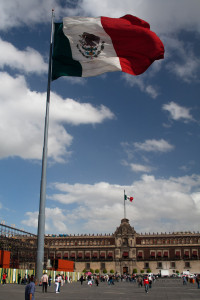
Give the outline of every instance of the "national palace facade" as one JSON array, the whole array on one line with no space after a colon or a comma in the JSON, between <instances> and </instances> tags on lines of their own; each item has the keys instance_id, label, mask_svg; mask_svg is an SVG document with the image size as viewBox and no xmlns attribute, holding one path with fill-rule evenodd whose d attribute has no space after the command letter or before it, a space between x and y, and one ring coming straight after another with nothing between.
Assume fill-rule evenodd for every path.
<instances>
[{"instance_id":1,"label":"national palace facade","mask_svg":"<svg viewBox=\"0 0 200 300\"><path fill-rule=\"evenodd\" d=\"M187 269L192 273L200 273L200 232L190 232L154 233L139 234L131 226L128 219L122 219L120 225L113 234L95 234L67 235L63 234L57 235L45 235L45 249L44 268L49 269L52 265L58 259L74 260L74 271L81 272L85 269L100 270L101 274L106 269L109 273L111 269L120 274L127 273L131 274L135 268L139 274L142 269L145 273L150 269L152 273L157 274L163 270L169 270L169 274L173 274L177 271L182 272ZM17 256L19 267L33 268L36 257L36 248L37 236L31 235L21 235L20 240L26 245L30 245L25 248L17 249L18 253L13 249L12 261L14 262ZM19 239L19 237L10 236L8 240Z\"/></svg>"}]
</instances>

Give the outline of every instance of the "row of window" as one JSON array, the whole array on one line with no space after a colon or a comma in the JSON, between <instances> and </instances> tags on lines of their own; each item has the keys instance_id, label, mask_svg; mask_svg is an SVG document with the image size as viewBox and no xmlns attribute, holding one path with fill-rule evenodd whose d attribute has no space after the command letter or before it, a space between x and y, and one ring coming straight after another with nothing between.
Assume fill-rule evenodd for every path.
<instances>
[{"instance_id":1,"label":"row of window","mask_svg":"<svg viewBox=\"0 0 200 300\"><path fill-rule=\"evenodd\" d=\"M187 238L180 238L162 239L152 239L154 238L146 239L142 239L141 242L142 245L154 245L169 244L173 244L171 245L178 244L200 244L200 238L196 237L189 238L189 237Z\"/></svg>"},{"instance_id":2,"label":"row of window","mask_svg":"<svg viewBox=\"0 0 200 300\"><path fill-rule=\"evenodd\" d=\"M75 240L63 240L57 241L59 240L52 241L53 240L49 241L45 241L47 242L44 244L51 246L100 246L109 245L112 243L108 240Z\"/></svg>"},{"instance_id":3,"label":"row of window","mask_svg":"<svg viewBox=\"0 0 200 300\"><path fill-rule=\"evenodd\" d=\"M84 253L80 252L76 254L75 252L71 252L70 254L68 253L64 253L63 258L61 253L56 253L56 258L70 259L78 258L76 259L81 259L86 258L84 259L96 258L105 258L105 257L109 258L113 258L113 254L112 252L108 252L107 255L105 252L101 252L99 255L97 252L93 252L92 254L88 252ZM54 258L54 253L50 253L50 257L53 258Z\"/></svg>"},{"instance_id":4,"label":"row of window","mask_svg":"<svg viewBox=\"0 0 200 300\"><path fill-rule=\"evenodd\" d=\"M169 256L169 250L159 250L155 251L151 250L150 253L150 257L153 258L160 257L164 257L168 258ZM187 249L184 249L182 253L183 256L186 257L197 257L198 255L198 250L196 249L192 249L191 251ZM137 257L140 258L144 258L144 251L138 251ZM174 253L176 257L181 257L181 250L175 250L175 253Z\"/></svg>"},{"instance_id":5,"label":"row of window","mask_svg":"<svg viewBox=\"0 0 200 300\"><path fill-rule=\"evenodd\" d=\"M170 268L172 269L176 269L177 265L176 267L176 262L170 262ZM157 269L163 269L163 263L161 262L157 262ZM148 269L150 268L150 264L149 262L145 262L144 265L144 269ZM188 261L184 262L184 267L186 268L190 268L190 262L186 262Z\"/></svg>"}]
</instances>

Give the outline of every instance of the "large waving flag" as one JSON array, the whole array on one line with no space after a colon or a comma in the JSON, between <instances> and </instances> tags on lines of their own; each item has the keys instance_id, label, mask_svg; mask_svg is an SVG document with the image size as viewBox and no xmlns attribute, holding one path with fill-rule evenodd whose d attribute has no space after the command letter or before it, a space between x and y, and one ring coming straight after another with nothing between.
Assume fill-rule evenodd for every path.
<instances>
[{"instance_id":1,"label":"large waving flag","mask_svg":"<svg viewBox=\"0 0 200 300\"><path fill-rule=\"evenodd\" d=\"M70 76L87 77L99 75L105 72L120 71L134 75L139 75L146 71L149 66L156 60L164 58L164 47L162 42L156 34L150 30L150 26L147 22L132 15L126 15L120 18L98 17L100 18L68 17L63 19L63 23L55 23L54 39L54 43L52 61L52 81L62 76Z\"/></svg>"}]
</instances>

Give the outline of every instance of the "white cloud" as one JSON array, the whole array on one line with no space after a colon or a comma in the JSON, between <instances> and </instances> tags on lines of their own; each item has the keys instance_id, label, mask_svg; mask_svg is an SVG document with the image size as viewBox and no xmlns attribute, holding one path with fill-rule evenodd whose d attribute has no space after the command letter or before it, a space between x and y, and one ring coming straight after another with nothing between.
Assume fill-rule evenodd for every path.
<instances>
[{"instance_id":1,"label":"white cloud","mask_svg":"<svg viewBox=\"0 0 200 300\"><path fill-rule=\"evenodd\" d=\"M39 53L35 50L29 47L28 47L23 51L18 50L18 49L11 44L11 43L4 41L0 38L0 54L1 52L0 61L0 68L3 68L2 69L7 66L13 69L18 69L16 70L22 71L26 73L35 73L39 74L46 73L48 68L48 66L44 61L40 53Z\"/></svg>"},{"instance_id":2,"label":"white cloud","mask_svg":"<svg viewBox=\"0 0 200 300\"><path fill-rule=\"evenodd\" d=\"M139 164L135 164L131 163L130 166L132 171L136 172L140 172L147 173L151 172L153 168L151 168L151 167Z\"/></svg>"},{"instance_id":3,"label":"white cloud","mask_svg":"<svg viewBox=\"0 0 200 300\"><path fill-rule=\"evenodd\" d=\"M19 76L14 78L6 73L0 73L1 88L0 91L0 126L1 130L0 141L0 158L12 156L18 156L24 159L41 159L44 127L46 93L41 93L32 91L28 88L24 76ZM66 160L69 154L68 149L72 142L73 138L65 129L63 124L69 123L73 125L90 124L102 123L105 119L112 119L114 116L110 110L104 106L94 107L88 103L79 103L72 99L63 99L58 95L52 92L51 94L50 117L48 148L48 155L53 161L62 162Z\"/></svg>"},{"instance_id":4,"label":"white cloud","mask_svg":"<svg viewBox=\"0 0 200 300\"><path fill-rule=\"evenodd\" d=\"M45 229L46 233L53 233L52 230L54 230L59 233L63 233L67 232L67 227L65 223L66 219L65 213L60 208L56 207L57 208L46 208L45 211ZM27 212L26 215L30 223L29 223L31 227L37 229L38 225L38 212ZM21 223L27 226L27 221L23 219Z\"/></svg>"},{"instance_id":5,"label":"white cloud","mask_svg":"<svg viewBox=\"0 0 200 300\"><path fill-rule=\"evenodd\" d=\"M163 139L157 140L154 139L150 140L146 140L146 141L142 143L136 142L134 144L135 149L138 150L149 152L168 152L174 149L174 146L170 144L166 141Z\"/></svg>"},{"instance_id":6,"label":"white cloud","mask_svg":"<svg viewBox=\"0 0 200 300\"><path fill-rule=\"evenodd\" d=\"M165 59L167 60L166 69L177 76L179 78L187 83L198 81L198 73L200 66L200 60L197 56L196 58L194 51L195 51L194 45L191 43L185 43L181 40L179 40L178 36L164 36L162 40L165 45Z\"/></svg>"},{"instance_id":7,"label":"white cloud","mask_svg":"<svg viewBox=\"0 0 200 300\"><path fill-rule=\"evenodd\" d=\"M100 182L93 185L77 183L73 185L62 183L56 183L52 184L53 195L49 195L48 198L52 199L52 203L56 203L57 208L49 209L46 210L48 227L48 232L62 232L66 229L65 233L99 233L103 232L112 233L120 223L120 221L123 217L123 203L124 205L123 195L125 190L127 194L134 197L134 203L126 202L126 214L132 226L134 226L137 232L143 232L148 231L153 232L170 231L199 230L200 204L199 192L200 186L200 175L194 175L175 178L171 177L167 179L157 179L153 176L143 175L140 180L135 181L132 185L128 186L114 185L104 182ZM36 224L37 213L27 213L27 218L34 218L33 224ZM57 225L59 220L62 222L61 230ZM59 203L67 209L59 209ZM31 224L28 219L25 224ZM68 210L68 205L70 205L70 213Z\"/></svg>"},{"instance_id":8,"label":"white cloud","mask_svg":"<svg viewBox=\"0 0 200 300\"><path fill-rule=\"evenodd\" d=\"M31 26L34 24L49 23L50 21L52 8L54 8L56 19L60 21L63 16L72 15L98 16L100 15L112 17L120 17L125 14L132 14L144 19L151 24L151 28L157 32L169 33L173 33L182 29L189 30L196 30L200 31L199 8L199 0L184 0L167 1L154 0L148 1L143 0L134 2L131 0L124 0L123 2L119 0L103 0L99 2L98 0L93 0L92 5L90 0L85 0L78 2L77 6L75 6L73 1L66 1L61 8L61 6L58 1L54 0L43 1L37 0L31 1L21 0L0 1L1 18L0 21L0 29L5 30L24 25Z\"/></svg>"},{"instance_id":9,"label":"white cloud","mask_svg":"<svg viewBox=\"0 0 200 300\"><path fill-rule=\"evenodd\" d=\"M177 120L182 120L186 122L187 121L195 121L190 113L190 108L187 108L179 105L172 101L170 103L166 104L163 105L162 109L168 111L170 115L170 117L174 120L179 121Z\"/></svg>"},{"instance_id":10,"label":"white cloud","mask_svg":"<svg viewBox=\"0 0 200 300\"><path fill-rule=\"evenodd\" d=\"M128 74L122 74L122 77L131 87L136 86L143 92L147 93L151 98L156 99L159 94L156 88L151 85L147 84L145 78L146 78L145 74L141 76L132 76ZM154 62L155 64L157 63L155 62Z\"/></svg>"}]
</instances>

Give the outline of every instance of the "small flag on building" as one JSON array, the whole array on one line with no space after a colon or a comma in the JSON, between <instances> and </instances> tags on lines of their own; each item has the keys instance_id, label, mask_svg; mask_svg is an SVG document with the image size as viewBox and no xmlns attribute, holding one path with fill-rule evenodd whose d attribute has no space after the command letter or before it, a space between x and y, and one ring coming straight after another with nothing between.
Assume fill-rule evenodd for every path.
<instances>
[{"instance_id":1,"label":"small flag on building","mask_svg":"<svg viewBox=\"0 0 200 300\"><path fill-rule=\"evenodd\" d=\"M124 199L126 200L130 200L130 202L132 202L134 198L126 195L124 195Z\"/></svg>"}]
</instances>

